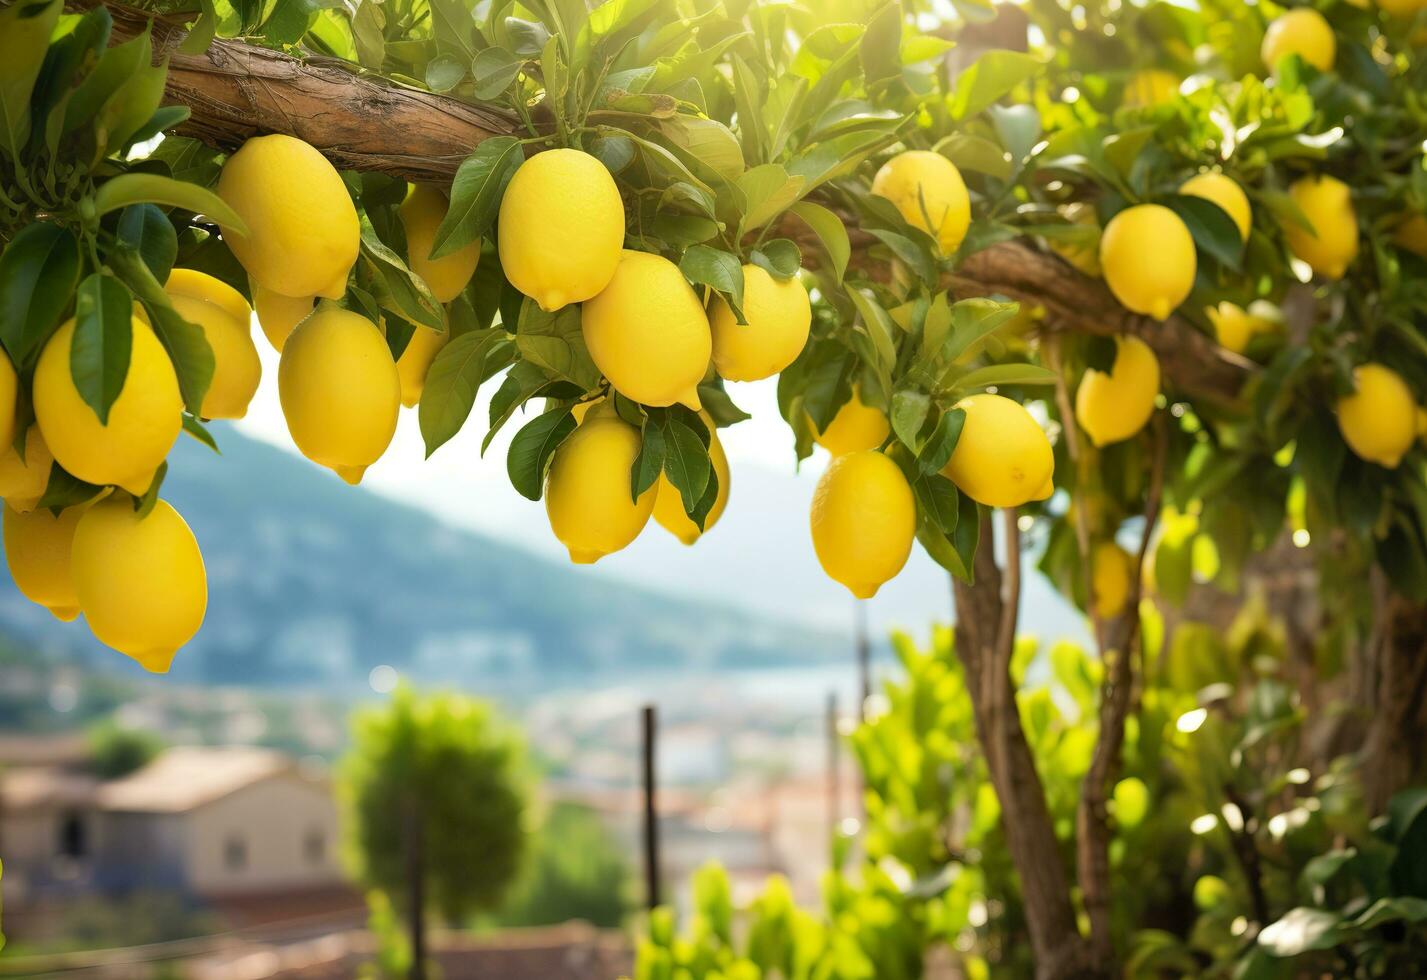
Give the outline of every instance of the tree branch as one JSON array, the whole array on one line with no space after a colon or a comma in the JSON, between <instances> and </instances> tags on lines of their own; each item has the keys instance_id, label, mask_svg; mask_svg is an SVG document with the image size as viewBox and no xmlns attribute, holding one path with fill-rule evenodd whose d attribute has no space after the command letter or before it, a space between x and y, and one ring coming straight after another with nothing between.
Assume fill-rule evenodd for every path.
<instances>
[{"instance_id":1,"label":"tree branch","mask_svg":"<svg viewBox=\"0 0 1427 980\"><path fill-rule=\"evenodd\" d=\"M519 119L509 112L394 84L329 58L301 60L278 51L216 38L202 55L186 55L176 49L185 36L183 25L159 18L154 27L155 58L170 57L165 103L187 106L193 115L177 132L229 151L251 136L277 132L300 138L322 151L338 168L383 173L413 181L450 182L461 162L479 142L495 136L523 134ZM969 257L947 283L959 296L1001 295L1045 310L1048 328L1101 335L1132 333L1154 348L1168 383L1184 394L1227 405L1234 402L1253 364L1218 347L1180 317L1161 323L1126 312L1100 282L1087 278L1056 257L1024 241L1001 242ZM118 41L144 30L152 16L118 5L109 5ZM846 220L855 250L863 254L876 241ZM778 233L807 241L808 230L798 220L785 218Z\"/></svg>"}]
</instances>

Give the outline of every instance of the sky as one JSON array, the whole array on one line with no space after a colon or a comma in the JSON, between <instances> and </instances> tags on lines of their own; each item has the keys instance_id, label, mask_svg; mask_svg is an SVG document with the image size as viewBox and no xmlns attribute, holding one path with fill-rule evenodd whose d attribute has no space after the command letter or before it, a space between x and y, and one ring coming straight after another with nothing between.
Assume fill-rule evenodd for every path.
<instances>
[{"instance_id":1,"label":"sky","mask_svg":"<svg viewBox=\"0 0 1427 980\"><path fill-rule=\"evenodd\" d=\"M808 508L817 479L828 462L822 449L797 467L792 434L777 411L775 378L761 382L729 384L730 396L753 418L719 431L732 472L729 506L719 523L692 548L682 545L653 521L628 549L577 570L582 574L616 578L663 590L695 595L826 628L852 631L856 602L843 587L828 579L817 564L808 527ZM380 460L368 469L361 487L426 511L448 523L489 535L557 561L569 560L548 527L543 504L522 497L510 486L505 465L506 449L521 420L514 420L497 435L483 459L480 454L490 398L499 385L497 379L486 384L463 431L426 460L415 409L402 409L394 441ZM932 623L946 623L952 618L948 576L916 546L906 569L866 605L873 630L902 629L924 638ZM277 355L255 332L263 365L263 380L245 418L236 424L243 433L296 454L277 397ZM1078 615L1037 578L1023 602L1023 627L1046 638L1087 635Z\"/></svg>"}]
</instances>

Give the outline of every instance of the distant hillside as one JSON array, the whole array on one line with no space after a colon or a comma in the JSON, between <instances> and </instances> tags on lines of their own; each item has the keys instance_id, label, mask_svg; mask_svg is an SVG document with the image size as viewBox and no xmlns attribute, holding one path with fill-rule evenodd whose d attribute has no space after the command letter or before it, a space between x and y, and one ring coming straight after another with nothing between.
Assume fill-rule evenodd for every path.
<instances>
[{"instance_id":1,"label":"distant hillside","mask_svg":"<svg viewBox=\"0 0 1427 980\"><path fill-rule=\"evenodd\" d=\"M505 689L527 689L597 671L604 675L658 668L780 666L844 657L846 639L720 606L674 597L589 575L469 531L453 529L416 510L348 486L306 462L222 426L216 428L222 459L185 436L172 454L164 495L189 521L204 551L211 595L205 627L176 661L173 674L190 682L323 686L338 690L364 684L372 666L390 664L415 678ZM21 597L0 567L0 631L45 650L68 653L129 669L123 658L98 646L80 623L61 625Z\"/></svg>"}]
</instances>

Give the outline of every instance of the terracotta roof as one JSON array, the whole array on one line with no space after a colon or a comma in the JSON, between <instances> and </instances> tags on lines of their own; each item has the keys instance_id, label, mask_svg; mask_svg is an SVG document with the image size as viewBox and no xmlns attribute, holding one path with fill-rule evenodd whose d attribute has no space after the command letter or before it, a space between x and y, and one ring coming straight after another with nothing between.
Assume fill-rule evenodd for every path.
<instances>
[{"instance_id":1,"label":"terracotta roof","mask_svg":"<svg viewBox=\"0 0 1427 980\"><path fill-rule=\"evenodd\" d=\"M16 812L31 809L80 806L92 802L97 783L91 776L51 766L36 766L6 770L0 777L0 808L7 812Z\"/></svg>"},{"instance_id":2,"label":"terracotta roof","mask_svg":"<svg viewBox=\"0 0 1427 980\"><path fill-rule=\"evenodd\" d=\"M167 750L147 765L125 777L103 784L97 791L98 806L109 811L175 813L188 811L226 796L240 789L275 776L291 773L303 779L294 761L282 752L250 747L181 747Z\"/></svg>"},{"instance_id":3,"label":"terracotta roof","mask_svg":"<svg viewBox=\"0 0 1427 980\"><path fill-rule=\"evenodd\" d=\"M87 762L91 755L88 739L81 733L68 733L56 735L40 735L6 734L0 735L0 766L78 766Z\"/></svg>"}]
</instances>

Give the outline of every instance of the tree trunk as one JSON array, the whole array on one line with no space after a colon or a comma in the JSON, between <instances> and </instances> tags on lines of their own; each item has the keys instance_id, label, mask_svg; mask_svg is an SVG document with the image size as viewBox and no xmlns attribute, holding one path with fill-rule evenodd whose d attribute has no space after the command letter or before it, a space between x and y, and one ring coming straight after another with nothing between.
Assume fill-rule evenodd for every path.
<instances>
[{"instance_id":1,"label":"tree trunk","mask_svg":"<svg viewBox=\"0 0 1427 980\"><path fill-rule=\"evenodd\" d=\"M956 603L955 648L964 667L978 734L1002 809L1002 822L1012 860L1020 878L1022 898L1039 980L1057 980L1096 976L1087 969L1085 945L1078 931L1066 871L1034 760L1023 732L1013 694L1003 625L1006 620L1001 571L995 560L991 520L983 515L973 585L952 581ZM1008 564L1019 560L1012 541L1008 541Z\"/></svg>"},{"instance_id":2,"label":"tree trunk","mask_svg":"<svg viewBox=\"0 0 1427 980\"><path fill-rule=\"evenodd\" d=\"M1375 653L1376 683L1373 688L1367 732L1363 744L1360 770L1366 804L1370 813L1381 813L1393 795L1420 777L1427 748L1427 607L1410 602L1398 594L1389 594L1379 614L1385 618Z\"/></svg>"}]
</instances>

